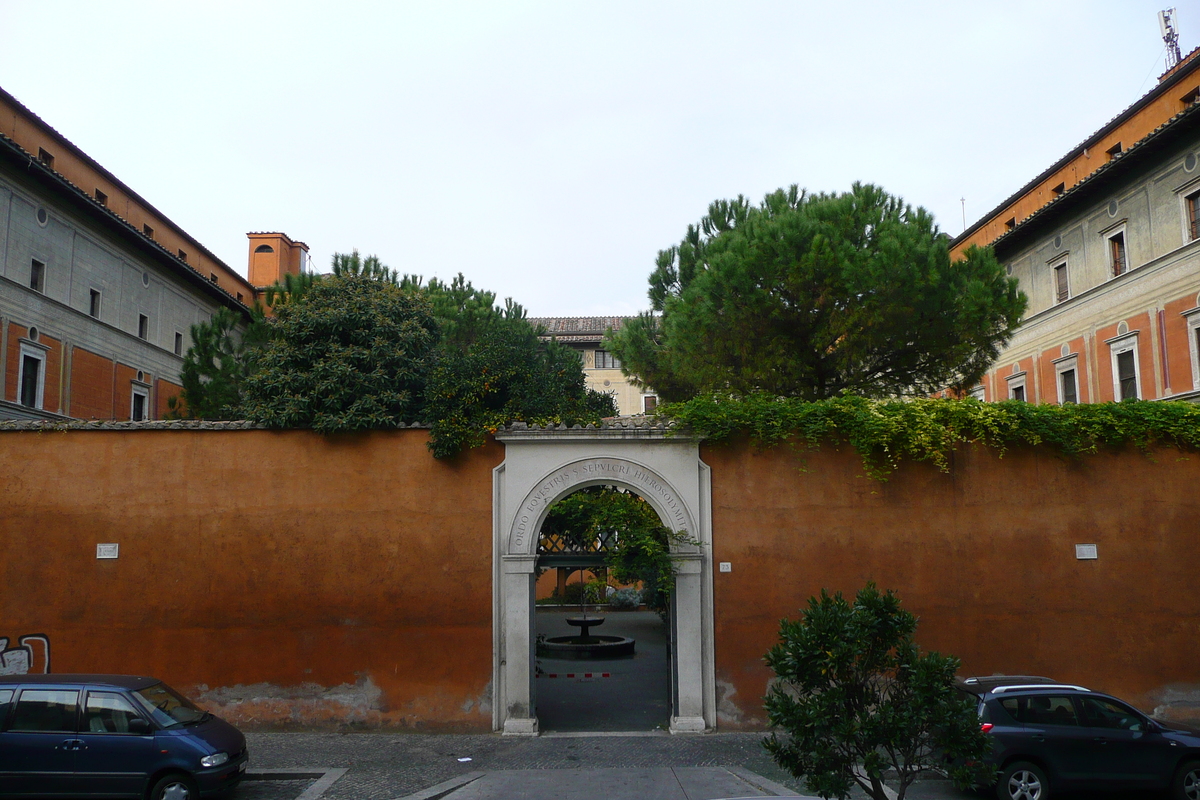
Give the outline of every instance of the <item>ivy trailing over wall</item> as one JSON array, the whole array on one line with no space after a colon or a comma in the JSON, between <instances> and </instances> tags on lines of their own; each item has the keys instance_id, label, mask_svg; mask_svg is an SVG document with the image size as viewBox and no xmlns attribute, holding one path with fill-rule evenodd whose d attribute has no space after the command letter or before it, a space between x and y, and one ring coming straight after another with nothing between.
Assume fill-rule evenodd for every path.
<instances>
[{"instance_id":1,"label":"ivy trailing over wall","mask_svg":"<svg viewBox=\"0 0 1200 800\"><path fill-rule=\"evenodd\" d=\"M885 482L901 460L931 462L944 472L949 470L949 455L962 443L980 443L1004 454L1010 446L1044 445L1065 456L1099 452L1100 448L1134 446L1145 451L1160 444L1200 450L1200 405L1183 402L1124 401L1119 403L1039 405L1016 401L986 403L973 399L922 399L875 401L852 395L811 402L760 394L739 397L708 395L658 407L658 412L713 442L744 434L761 447L785 443L811 449L831 440L849 443L862 458L867 475Z\"/></svg>"}]
</instances>

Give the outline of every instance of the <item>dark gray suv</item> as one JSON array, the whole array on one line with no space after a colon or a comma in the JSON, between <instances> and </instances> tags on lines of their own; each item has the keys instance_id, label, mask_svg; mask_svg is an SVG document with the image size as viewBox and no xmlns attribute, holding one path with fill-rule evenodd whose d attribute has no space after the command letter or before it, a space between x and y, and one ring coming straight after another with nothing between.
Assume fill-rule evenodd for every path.
<instances>
[{"instance_id":1,"label":"dark gray suv","mask_svg":"<svg viewBox=\"0 0 1200 800\"><path fill-rule=\"evenodd\" d=\"M1185 726L1154 720L1119 699L1075 685L1054 683L1042 677L968 679L959 686L978 697L981 726L993 741L992 758L997 769L996 796L1002 800L1047 800L1061 789L1169 789L1178 800L1200 800L1200 732Z\"/></svg>"}]
</instances>

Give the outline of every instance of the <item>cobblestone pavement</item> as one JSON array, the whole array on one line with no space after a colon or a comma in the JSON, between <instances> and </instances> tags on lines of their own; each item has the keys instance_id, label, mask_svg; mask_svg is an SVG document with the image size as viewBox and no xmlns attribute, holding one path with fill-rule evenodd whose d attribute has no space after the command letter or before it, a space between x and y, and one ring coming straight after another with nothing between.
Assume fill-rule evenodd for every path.
<instances>
[{"instance_id":1,"label":"cobblestone pavement","mask_svg":"<svg viewBox=\"0 0 1200 800\"><path fill-rule=\"evenodd\" d=\"M760 734L727 733L696 736L604 736L519 738L492 735L359 734L247 733L252 762L249 769L346 767L349 771L322 795L321 800L395 800L468 772L507 770L713 766L738 766L804 794L803 786L773 763L762 747ZM293 800L305 789L305 782L246 781L233 796L233 800ZM975 795L955 791L946 780L922 781L909 790L908 797L918 800L971 800Z\"/></svg>"}]
</instances>

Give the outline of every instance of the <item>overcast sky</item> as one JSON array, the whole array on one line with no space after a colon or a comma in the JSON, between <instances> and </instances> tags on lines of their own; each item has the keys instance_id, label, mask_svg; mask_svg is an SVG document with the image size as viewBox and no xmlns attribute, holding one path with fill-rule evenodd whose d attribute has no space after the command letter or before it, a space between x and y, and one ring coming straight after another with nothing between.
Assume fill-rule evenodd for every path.
<instances>
[{"instance_id":1,"label":"overcast sky","mask_svg":"<svg viewBox=\"0 0 1200 800\"><path fill-rule=\"evenodd\" d=\"M460 271L476 285L516 299L536 316L632 314L647 307L647 278L658 250L677 242L713 199L764 193L794 183L815 191L843 191L855 181L873 182L933 212L944 231L963 231L962 197L968 222L984 214L1153 86L1165 63L1156 14L1166 0L887 2L458 2L68 2L0 0L0 85L244 275L249 230L280 230L307 243L319 271L327 271L331 253L357 248L402 271L448 278ZM1183 52L1200 41L1200 5L1178 3Z\"/></svg>"}]
</instances>

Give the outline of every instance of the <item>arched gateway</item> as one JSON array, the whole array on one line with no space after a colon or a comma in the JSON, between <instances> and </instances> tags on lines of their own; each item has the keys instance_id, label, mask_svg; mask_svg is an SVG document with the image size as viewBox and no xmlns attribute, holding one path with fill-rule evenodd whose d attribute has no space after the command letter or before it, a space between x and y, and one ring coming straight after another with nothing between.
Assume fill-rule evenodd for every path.
<instances>
[{"instance_id":1,"label":"arched gateway","mask_svg":"<svg viewBox=\"0 0 1200 800\"><path fill-rule=\"evenodd\" d=\"M671 621L672 677L671 732L702 732L715 726L710 489L709 468L699 460L698 440L684 436L667 437L664 426L619 424L596 429L538 429L516 425L495 435L506 446L506 459L493 473L494 565L494 728L513 735L537 735L534 665L534 585L540 527L550 506L563 497L586 486L604 484L626 487L649 502L665 525L701 541L700 547L680 548L675 553L678 574Z\"/></svg>"}]
</instances>

